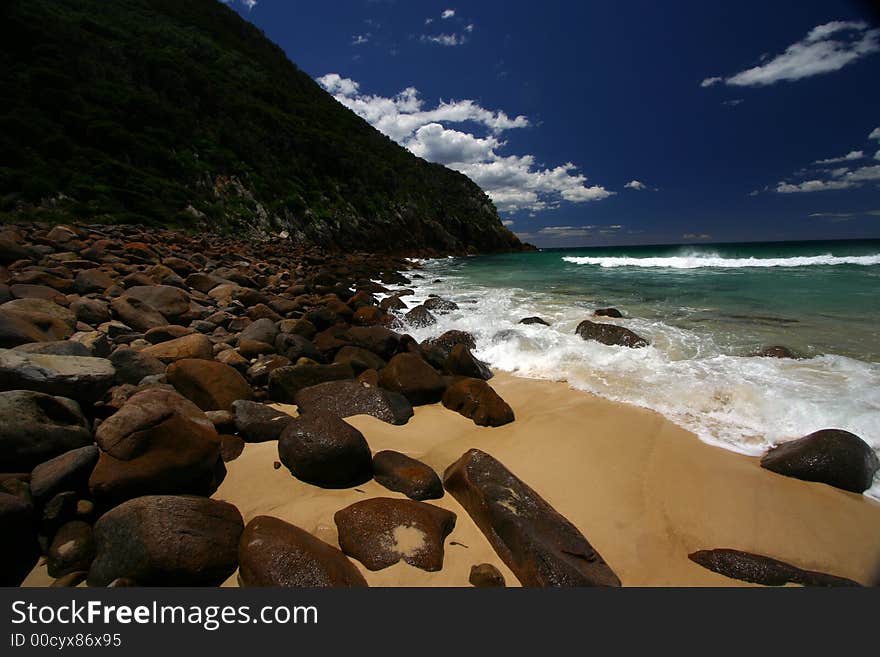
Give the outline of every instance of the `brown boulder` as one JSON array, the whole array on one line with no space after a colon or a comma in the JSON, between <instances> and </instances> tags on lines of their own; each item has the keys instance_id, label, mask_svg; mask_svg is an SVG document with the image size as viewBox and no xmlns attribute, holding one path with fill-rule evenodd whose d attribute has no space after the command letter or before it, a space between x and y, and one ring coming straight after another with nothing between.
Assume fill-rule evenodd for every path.
<instances>
[{"instance_id":1,"label":"brown boulder","mask_svg":"<svg viewBox=\"0 0 880 657\"><path fill-rule=\"evenodd\" d=\"M468 347L462 344L459 344L454 346L450 354L445 361L443 368L446 373L456 376L461 376L486 380L492 379L493 374L487 364L479 360L473 355Z\"/></svg>"},{"instance_id":2,"label":"brown boulder","mask_svg":"<svg viewBox=\"0 0 880 657\"><path fill-rule=\"evenodd\" d=\"M89 486L94 498L104 503L116 503L142 495L169 494L188 494L209 495L213 493L225 473L220 456L220 440L212 423L196 405L167 387L150 387L132 395L116 413L101 423L96 433L96 441L101 450L98 462L91 474Z\"/></svg>"},{"instance_id":3,"label":"brown boulder","mask_svg":"<svg viewBox=\"0 0 880 657\"><path fill-rule=\"evenodd\" d=\"M446 387L444 381L440 375L418 355L410 353L402 353L393 357L385 368L381 370L379 377L379 383L382 388L402 394L414 405L430 404L440 401Z\"/></svg>"},{"instance_id":4,"label":"brown boulder","mask_svg":"<svg viewBox=\"0 0 880 657\"><path fill-rule=\"evenodd\" d=\"M808 481L820 482L855 493L861 493L872 486L874 474L880 469L880 460L872 448L859 437L847 431L836 429L824 429L794 441L782 443L768 451L761 460L761 466L776 473Z\"/></svg>"},{"instance_id":5,"label":"brown boulder","mask_svg":"<svg viewBox=\"0 0 880 657\"><path fill-rule=\"evenodd\" d=\"M401 560L415 567L428 571L442 570L444 554L444 541L455 527L456 517L452 512L423 502L393 498L372 498L351 505L335 513L334 518L338 530L340 546L343 552L359 561L370 570L378 570L391 566Z\"/></svg>"},{"instance_id":6,"label":"brown boulder","mask_svg":"<svg viewBox=\"0 0 880 657\"><path fill-rule=\"evenodd\" d=\"M327 488L345 488L362 484L372 478L372 459L370 449L363 435L355 428L336 416L312 412L293 419L285 428L278 442L279 458L295 477L308 483Z\"/></svg>"},{"instance_id":7,"label":"brown boulder","mask_svg":"<svg viewBox=\"0 0 880 657\"><path fill-rule=\"evenodd\" d=\"M329 587L366 587L367 583L355 565L338 549L322 541L304 530L277 518L266 516L257 516L248 523L241 536L239 551L239 577L241 585L247 587L281 587L304 588Z\"/></svg>"},{"instance_id":8,"label":"brown boulder","mask_svg":"<svg viewBox=\"0 0 880 657\"><path fill-rule=\"evenodd\" d=\"M606 345L634 348L640 348L648 346L649 342L632 331L624 327L608 323L600 323L584 320L577 327L575 333L585 340L594 340Z\"/></svg>"},{"instance_id":9,"label":"brown boulder","mask_svg":"<svg viewBox=\"0 0 880 657\"><path fill-rule=\"evenodd\" d=\"M192 358L211 360L213 356L213 344L207 336L199 333L196 333L156 344L142 350L142 354L156 358L161 361L167 363L183 359Z\"/></svg>"},{"instance_id":10,"label":"brown boulder","mask_svg":"<svg viewBox=\"0 0 880 657\"><path fill-rule=\"evenodd\" d=\"M238 544L243 528L243 520L237 508L225 502L199 497L159 495L150 495L130 500L112 509L101 517L93 527L97 553L89 571L88 586L106 586L119 578L128 578L140 586L219 586L235 571L238 559Z\"/></svg>"},{"instance_id":11,"label":"brown boulder","mask_svg":"<svg viewBox=\"0 0 880 657\"><path fill-rule=\"evenodd\" d=\"M110 307L114 315L121 321L136 331L145 332L150 329L167 325L168 319L146 303L136 298L119 297L111 301Z\"/></svg>"},{"instance_id":12,"label":"brown boulder","mask_svg":"<svg viewBox=\"0 0 880 657\"><path fill-rule=\"evenodd\" d=\"M289 403L293 402L297 393L304 388L328 381L354 378L354 373L350 365L343 363L336 363L328 365L313 363L304 363L291 366L280 367L272 371L269 376L269 397L274 401Z\"/></svg>"},{"instance_id":13,"label":"brown boulder","mask_svg":"<svg viewBox=\"0 0 880 657\"><path fill-rule=\"evenodd\" d=\"M385 450L377 453L373 458L373 468L375 481L392 491L401 492L411 499L419 501L430 499L438 499L444 496L443 485L437 473L429 466L402 453L390 450Z\"/></svg>"},{"instance_id":14,"label":"brown boulder","mask_svg":"<svg viewBox=\"0 0 880 657\"><path fill-rule=\"evenodd\" d=\"M343 418L361 414L370 415L388 423L396 425L405 424L413 415L412 405L403 395L383 389L362 381L348 380L326 382L305 388L296 393L294 400L302 414L320 412L328 413Z\"/></svg>"},{"instance_id":15,"label":"brown boulder","mask_svg":"<svg viewBox=\"0 0 880 657\"><path fill-rule=\"evenodd\" d=\"M711 550L701 550L688 555L692 561L710 570L731 578L768 586L780 586L790 583L800 584L806 587L859 587L859 583L848 579L820 572L804 570L790 564L763 555L759 555L732 549L715 549Z\"/></svg>"},{"instance_id":16,"label":"brown boulder","mask_svg":"<svg viewBox=\"0 0 880 657\"><path fill-rule=\"evenodd\" d=\"M476 425L497 427L514 421L515 417L513 410L483 379L469 378L462 378L454 381L446 390L442 398L442 402L445 407L473 420Z\"/></svg>"},{"instance_id":17,"label":"brown boulder","mask_svg":"<svg viewBox=\"0 0 880 657\"><path fill-rule=\"evenodd\" d=\"M47 564L48 574L52 577L58 578L73 572L87 571L95 555L95 546L93 535L92 526L85 522L76 520L63 524L55 534L47 554L48 559Z\"/></svg>"},{"instance_id":18,"label":"brown boulder","mask_svg":"<svg viewBox=\"0 0 880 657\"><path fill-rule=\"evenodd\" d=\"M232 405L235 415L235 422L236 428L246 442L262 442L279 439L287 426L294 418L290 415L265 404L246 400L237 400Z\"/></svg>"},{"instance_id":19,"label":"brown boulder","mask_svg":"<svg viewBox=\"0 0 880 657\"><path fill-rule=\"evenodd\" d=\"M607 308L602 308L594 310L594 316L602 316L614 318L622 318L623 316L621 312L618 309L611 307Z\"/></svg>"},{"instance_id":20,"label":"brown boulder","mask_svg":"<svg viewBox=\"0 0 880 657\"><path fill-rule=\"evenodd\" d=\"M172 319L185 314L190 308L190 297L183 289L166 285L149 285L147 286L136 286L128 288L122 298L129 300L135 299L144 303L167 318Z\"/></svg>"},{"instance_id":21,"label":"brown boulder","mask_svg":"<svg viewBox=\"0 0 880 657\"><path fill-rule=\"evenodd\" d=\"M493 587L504 587L506 584L503 574L494 565L486 563L471 566L469 577L469 583L475 587L480 587L484 588Z\"/></svg>"},{"instance_id":22,"label":"brown boulder","mask_svg":"<svg viewBox=\"0 0 880 657\"><path fill-rule=\"evenodd\" d=\"M491 456L477 449L471 449L444 472L444 487L467 511L501 558L518 578L523 586L541 587L600 586L620 586L620 580L579 530L534 491Z\"/></svg>"},{"instance_id":23,"label":"brown boulder","mask_svg":"<svg viewBox=\"0 0 880 657\"><path fill-rule=\"evenodd\" d=\"M236 370L228 365L213 360L193 359L180 359L169 365L166 371L167 380L180 393L204 411L221 410L231 410L235 401L252 399L253 392L244 377Z\"/></svg>"}]
</instances>

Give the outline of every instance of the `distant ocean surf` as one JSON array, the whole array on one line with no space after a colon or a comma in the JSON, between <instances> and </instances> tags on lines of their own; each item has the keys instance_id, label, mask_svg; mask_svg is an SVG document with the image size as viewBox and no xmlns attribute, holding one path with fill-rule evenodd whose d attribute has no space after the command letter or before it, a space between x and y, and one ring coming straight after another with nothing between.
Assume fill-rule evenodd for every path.
<instances>
[{"instance_id":1,"label":"distant ocean surf","mask_svg":"<svg viewBox=\"0 0 880 657\"><path fill-rule=\"evenodd\" d=\"M477 339L477 355L496 368L526 377L567 380L572 387L656 410L710 443L746 454L759 455L770 445L825 428L842 428L856 433L880 453L880 240L859 241L556 249L532 253L419 261L421 279L413 279L416 297L405 297L410 306L433 293L459 303L459 310L438 316L438 325L407 330L420 340L453 328L470 331ZM635 350L582 340L573 330L596 309L611 306L623 311L624 319L613 320L650 340L651 347ZM803 357L798 360L754 357L758 348L782 344ZM542 316L551 326L518 324L520 319L531 316ZM880 481L867 494L880 500Z\"/></svg>"}]
</instances>

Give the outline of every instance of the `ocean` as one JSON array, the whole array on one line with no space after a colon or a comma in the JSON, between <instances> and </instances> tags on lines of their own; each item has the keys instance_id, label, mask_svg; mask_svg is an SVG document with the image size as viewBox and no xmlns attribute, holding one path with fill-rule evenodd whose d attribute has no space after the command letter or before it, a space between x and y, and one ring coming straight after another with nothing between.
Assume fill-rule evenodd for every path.
<instances>
[{"instance_id":1,"label":"ocean","mask_svg":"<svg viewBox=\"0 0 880 657\"><path fill-rule=\"evenodd\" d=\"M539 252L416 261L415 296L404 297L410 306L433 293L457 302L459 310L438 316L437 325L407 329L418 341L454 328L471 332L477 339L476 355L495 368L518 376L566 381L574 388L655 410L713 445L756 456L771 446L823 428L842 428L858 434L880 454L880 240L545 249ZM583 340L573 332L580 320L591 319L594 309L612 306L622 311L624 319L607 320L628 327L651 342L648 348L630 349ZM782 344L802 356L801 360L754 357L757 348ZM542 316L551 326L519 325L520 318ZM880 500L880 480L866 494Z\"/></svg>"}]
</instances>

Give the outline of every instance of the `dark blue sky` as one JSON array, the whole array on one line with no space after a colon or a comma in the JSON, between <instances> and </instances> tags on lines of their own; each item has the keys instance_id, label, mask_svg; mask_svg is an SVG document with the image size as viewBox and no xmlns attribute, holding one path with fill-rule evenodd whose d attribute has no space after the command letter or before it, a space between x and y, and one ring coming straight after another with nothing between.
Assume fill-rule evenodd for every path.
<instances>
[{"instance_id":1,"label":"dark blue sky","mask_svg":"<svg viewBox=\"0 0 880 657\"><path fill-rule=\"evenodd\" d=\"M511 229L540 246L606 244L880 237L880 129L880 88L880 27L858 2L810 1L784 2L559 2L482 1L469 3L374 0L295 1L260 0L250 8L241 0L229 4L279 44L296 64L375 125L418 154L466 172L492 196ZM398 96L410 86L419 93Z\"/></svg>"}]
</instances>

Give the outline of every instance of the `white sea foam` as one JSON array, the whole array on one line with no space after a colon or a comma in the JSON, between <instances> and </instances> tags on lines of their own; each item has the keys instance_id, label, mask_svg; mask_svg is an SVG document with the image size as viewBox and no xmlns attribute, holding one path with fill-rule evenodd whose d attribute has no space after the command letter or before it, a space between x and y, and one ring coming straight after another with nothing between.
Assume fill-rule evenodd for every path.
<instances>
[{"instance_id":1,"label":"white sea foam","mask_svg":"<svg viewBox=\"0 0 880 657\"><path fill-rule=\"evenodd\" d=\"M438 272L425 262L426 278L415 287L416 295L402 298L412 308L433 293L458 302L460 310L437 315L438 324L421 328L409 327L407 331L420 341L454 328L471 332L477 339L476 355L497 369L525 377L567 381L572 387L612 399L653 409L699 436L704 441L742 454L759 455L772 446L824 428L841 428L859 435L880 454L880 365L833 354L802 360L747 357L723 352L710 333L699 333L657 321L629 317L621 323L652 341L650 347L635 350L583 340L573 332L578 322L592 315L592 308L515 288L479 288L447 275L441 283L428 283ZM545 318L552 326L518 324L520 319L534 314ZM880 476L868 495L880 500Z\"/></svg>"},{"instance_id":2,"label":"white sea foam","mask_svg":"<svg viewBox=\"0 0 880 657\"><path fill-rule=\"evenodd\" d=\"M826 266L841 265L859 265L863 266L880 265L880 254L857 256L834 256L830 254L782 258L730 258L711 253L702 253L663 257L595 257L563 256L562 260L571 264L586 265L597 265L604 268L631 267L685 269L710 268L748 268Z\"/></svg>"}]
</instances>

